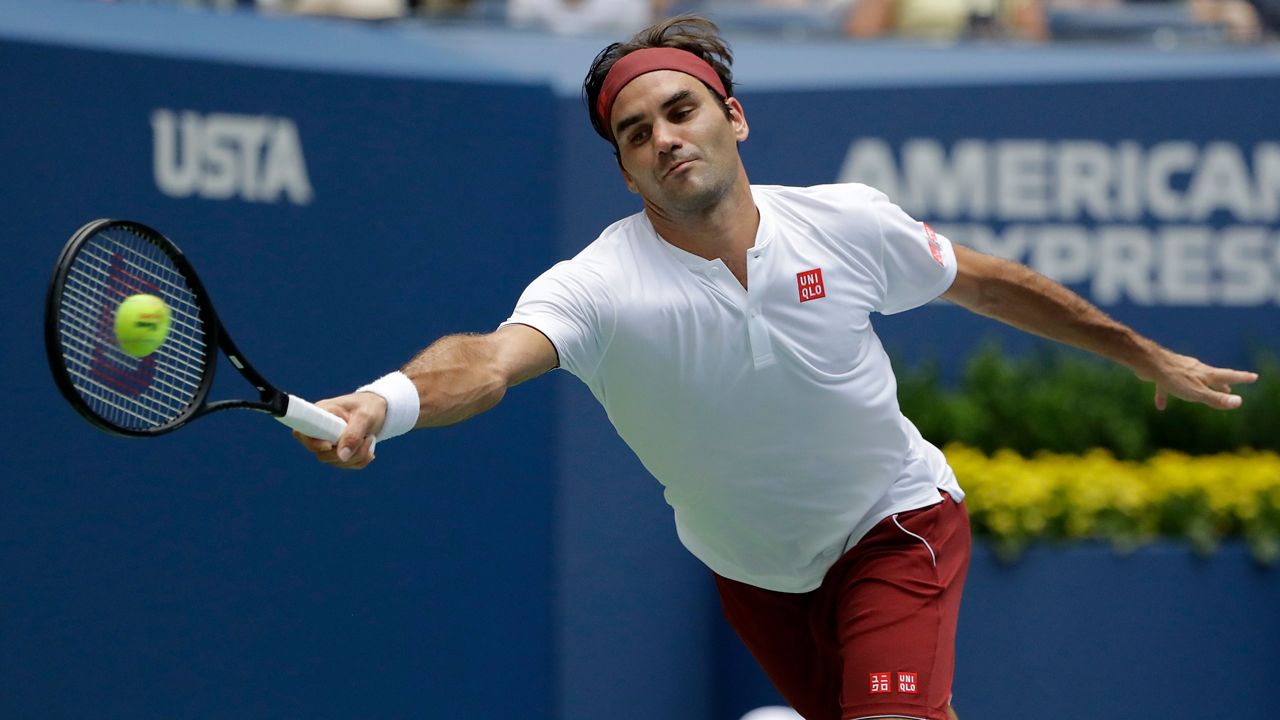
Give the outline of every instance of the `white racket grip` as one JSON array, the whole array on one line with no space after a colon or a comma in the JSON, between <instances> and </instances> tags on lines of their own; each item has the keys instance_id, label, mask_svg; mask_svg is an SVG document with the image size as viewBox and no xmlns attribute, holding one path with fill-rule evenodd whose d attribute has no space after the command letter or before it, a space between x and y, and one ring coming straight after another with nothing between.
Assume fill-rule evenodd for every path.
<instances>
[{"instance_id":1,"label":"white racket grip","mask_svg":"<svg viewBox=\"0 0 1280 720\"><path fill-rule=\"evenodd\" d=\"M285 415L277 418L280 422L304 435L336 443L346 427L346 422L339 417L302 398L289 394Z\"/></svg>"}]
</instances>

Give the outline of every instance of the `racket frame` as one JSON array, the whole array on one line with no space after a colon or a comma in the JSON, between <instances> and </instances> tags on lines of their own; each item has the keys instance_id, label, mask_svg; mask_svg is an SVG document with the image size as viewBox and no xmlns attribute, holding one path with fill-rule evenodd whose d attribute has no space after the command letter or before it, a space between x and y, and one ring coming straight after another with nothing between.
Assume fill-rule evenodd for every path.
<instances>
[{"instance_id":1,"label":"racket frame","mask_svg":"<svg viewBox=\"0 0 1280 720\"><path fill-rule=\"evenodd\" d=\"M129 437L150 437L168 433L199 417L225 409L249 409L267 413L279 418L285 416L289 406L290 397L273 386L248 362L222 326L209 295L191 264L174 242L154 229L136 221L100 219L87 223L72 236L59 255L46 300L45 317L45 343L50 367L56 384L61 393L82 417L96 427L109 433ZM207 341L203 359L201 382L185 409L169 422L151 428L126 428L107 421L92 410L83 399L71 379L63 359L62 343L58 330L61 298L73 261L91 237L113 228L119 228L143 238L163 251L173 263L197 299L197 308ZM259 400L229 399L207 402L216 374L218 348L222 351L237 370L259 393Z\"/></svg>"}]
</instances>

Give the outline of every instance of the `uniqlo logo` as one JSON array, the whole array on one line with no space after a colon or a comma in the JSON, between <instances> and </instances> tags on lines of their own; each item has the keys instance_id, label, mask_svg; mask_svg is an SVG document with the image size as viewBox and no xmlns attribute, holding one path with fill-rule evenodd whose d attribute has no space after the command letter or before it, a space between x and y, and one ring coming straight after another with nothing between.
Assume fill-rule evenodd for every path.
<instances>
[{"instance_id":1,"label":"uniqlo logo","mask_svg":"<svg viewBox=\"0 0 1280 720\"><path fill-rule=\"evenodd\" d=\"M811 300L825 297L825 288L821 268L801 272L797 274L798 291L800 302L805 302Z\"/></svg>"},{"instance_id":2,"label":"uniqlo logo","mask_svg":"<svg viewBox=\"0 0 1280 720\"><path fill-rule=\"evenodd\" d=\"M913 695L918 693L917 673L913 672L897 672L898 682L898 692Z\"/></svg>"},{"instance_id":3,"label":"uniqlo logo","mask_svg":"<svg viewBox=\"0 0 1280 720\"><path fill-rule=\"evenodd\" d=\"M887 672L876 672L870 674L870 694L879 694L891 692L891 681L890 679L891 673Z\"/></svg>"},{"instance_id":4,"label":"uniqlo logo","mask_svg":"<svg viewBox=\"0 0 1280 720\"><path fill-rule=\"evenodd\" d=\"M923 225L926 235L930 252L934 260L940 265L945 265L945 261L939 244L937 238L936 232L925 222Z\"/></svg>"}]
</instances>

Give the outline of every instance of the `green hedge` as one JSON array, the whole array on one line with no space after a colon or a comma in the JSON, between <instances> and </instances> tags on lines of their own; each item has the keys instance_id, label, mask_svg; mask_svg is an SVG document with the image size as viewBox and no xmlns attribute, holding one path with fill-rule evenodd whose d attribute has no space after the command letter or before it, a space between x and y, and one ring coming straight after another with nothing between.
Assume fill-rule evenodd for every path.
<instances>
[{"instance_id":1,"label":"green hedge","mask_svg":"<svg viewBox=\"0 0 1280 720\"><path fill-rule=\"evenodd\" d=\"M1101 447L1120 459L1142 460L1165 448L1197 456L1250 448L1280 451L1280 363L1274 355L1259 354L1253 368L1261 377L1257 383L1232 388L1245 398L1241 410L1225 412L1173 399L1164 413L1154 408L1154 385L1140 381L1128 369L1054 345L1014 358L1006 357L997 345L989 345L971 358L957 387L943 387L936 365L923 365L899 372L899 398L904 413L914 422L926 438L940 446L956 442L989 453L1008 448L1028 457L1040 451L1077 454Z\"/></svg>"}]
</instances>

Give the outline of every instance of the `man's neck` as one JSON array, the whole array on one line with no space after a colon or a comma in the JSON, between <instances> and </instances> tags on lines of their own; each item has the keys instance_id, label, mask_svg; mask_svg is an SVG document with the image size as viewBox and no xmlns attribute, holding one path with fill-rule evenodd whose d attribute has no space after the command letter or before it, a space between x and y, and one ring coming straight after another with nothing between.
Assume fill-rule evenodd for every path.
<instances>
[{"instance_id":1,"label":"man's neck","mask_svg":"<svg viewBox=\"0 0 1280 720\"><path fill-rule=\"evenodd\" d=\"M759 212L754 203L749 184L744 175L729 194L707 212L692 216L671 217L646 203L645 211L655 229L663 240L683 250L707 259L721 258L736 274L739 267L745 267L745 253L754 243L759 224Z\"/></svg>"}]
</instances>

